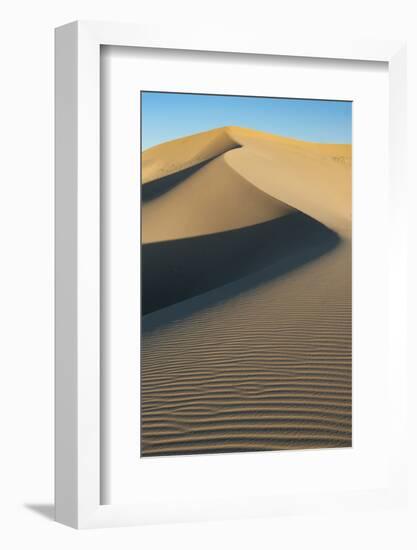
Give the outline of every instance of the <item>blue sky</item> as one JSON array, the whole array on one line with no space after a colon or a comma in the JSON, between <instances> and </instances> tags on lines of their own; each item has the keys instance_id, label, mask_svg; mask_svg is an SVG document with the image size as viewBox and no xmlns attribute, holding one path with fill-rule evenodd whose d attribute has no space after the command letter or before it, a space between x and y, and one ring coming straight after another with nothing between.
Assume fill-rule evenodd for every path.
<instances>
[{"instance_id":1,"label":"blue sky","mask_svg":"<svg viewBox=\"0 0 417 550\"><path fill-rule=\"evenodd\" d=\"M233 96L186 94L153 92L142 92L142 150L162 142L223 126L240 126L304 140L325 143L351 143L352 135L352 102L315 100L268 98Z\"/></svg>"}]
</instances>

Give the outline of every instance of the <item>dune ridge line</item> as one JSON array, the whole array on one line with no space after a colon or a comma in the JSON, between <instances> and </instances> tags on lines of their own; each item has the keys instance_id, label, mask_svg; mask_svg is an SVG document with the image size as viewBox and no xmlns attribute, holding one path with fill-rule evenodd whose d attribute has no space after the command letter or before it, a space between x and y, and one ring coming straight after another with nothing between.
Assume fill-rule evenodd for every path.
<instances>
[{"instance_id":1,"label":"dune ridge line","mask_svg":"<svg viewBox=\"0 0 417 550\"><path fill-rule=\"evenodd\" d=\"M142 204L142 243L158 242L214 233L258 224L297 210L317 220L344 237L348 237L351 220L351 193L350 176L351 146L310 143L241 128L226 127L164 143L145 151L142 155L142 186L144 195L158 185L159 190L154 198ZM323 195L327 196L326 201L321 200ZM347 161L340 163L340 157ZM307 179L311 185L306 186Z\"/></svg>"}]
</instances>

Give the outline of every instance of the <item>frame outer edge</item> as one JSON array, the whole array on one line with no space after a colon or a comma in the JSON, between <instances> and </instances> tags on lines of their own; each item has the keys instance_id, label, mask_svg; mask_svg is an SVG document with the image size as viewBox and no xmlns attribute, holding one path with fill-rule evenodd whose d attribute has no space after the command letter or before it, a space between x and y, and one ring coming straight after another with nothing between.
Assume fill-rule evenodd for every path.
<instances>
[{"instance_id":1,"label":"frame outer edge","mask_svg":"<svg viewBox=\"0 0 417 550\"><path fill-rule=\"evenodd\" d=\"M78 441L78 429L77 396L78 392L77 369L77 213L77 164L78 160L77 147L77 115L78 49L77 42L78 30L76 22L55 30L55 520L73 527L77 527L78 493L78 463L77 459Z\"/></svg>"},{"instance_id":2,"label":"frame outer edge","mask_svg":"<svg viewBox=\"0 0 417 550\"><path fill-rule=\"evenodd\" d=\"M150 47L183 48L188 38L166 37L156 28L125 24L74 22L56 29L55 34L55 462L55 498L56 520L74 528L134 524L141 523L131 509L122 519L119 509L112 506L100 506L100 220L100 182L99 159L100 127L100 44ZM332 49L333 54L324 56L334 59L353 59L390 61L390 93L394 88L396 97L402 99L402 92L397 96L398 86L404 85L404 48L397 43L367 42L360 43L343 43ZM397 100L390 103L390 114L394 132L390 137L390 147L395 146L394 134L404 144L402 132L406 106L395 123L400 107ZM283 55L320 57L329 50L321 44L306 49L290 43ZM404 175L402 171L403 151L398 158L395 151L395 161L391 168L391 181L401 186ZM404 465L399 452L400 464L392 465L392 486L397 487L404 483ZM191 38L191 46L185 49L195 50L197 45L207 51L219 51L207 46L207 40ZM241 48L227 39L224 50L239 52ZM404 395L404 372L394 392ZM244 46L247 53L263 53L264 45L255 48ZM397 418L406 415L403 407L397 413ZM400 261L402 270L405 251L403 246ZM404 313L402 298L399 313ZM403 233L400 221L396 229Z\"/></svg>"},{"instance_id":3,"label":"frame outer edge","mask_svg":"<svg viewBox=\"0 0 417 550\"><path fill-rule=\"evenodd\" d=\"M76 458L78 462L77 483L77 528L92 527L93 518L100 506L101 493L100 484L100 42L90 26L77 23L77 179L77 195L76 200L78 237L77 242L77 351L77 394L75 398L78 413L77 450Z\"/></svg>"},{"instance_id":4,"label":"frame outer edge","mask_svg":"<svg viewBox=\"0 0 417 550\"><path fill-rule=\"evenodd\" d=\"M389 380L391 391L390 404L394 413L394 424L391 431L396 435L396 441L391 444L395 453L390 470L391 483L402 500L407 493L408 484L407 437L406 429L408 412L407 385L407 344L408 336L407 332L408 260L408 234L409 220L404 214L407 210L407 199L409 195L406 174L407 142L406 144L407 112L407 47L405 42L394 54L389 61L389 113L390 195L389 199L392 210L392 226L391 257L395 259L390 266L392 280L398 280L398 275L402 283L400 287L394 284L391 289L391 311L395 313L390 319L390 334L397 331L397 338L401 343L400 348L390 345L391 361L397 363L398 367L395 378ZM406 330L399 333L398 328L398 320L404 323Z\"/></svg>"}]
</instances>

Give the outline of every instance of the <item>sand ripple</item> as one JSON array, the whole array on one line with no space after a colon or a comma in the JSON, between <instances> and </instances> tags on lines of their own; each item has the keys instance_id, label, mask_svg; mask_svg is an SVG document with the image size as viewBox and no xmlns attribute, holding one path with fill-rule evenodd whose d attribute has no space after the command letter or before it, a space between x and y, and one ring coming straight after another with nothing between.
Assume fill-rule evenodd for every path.
<instances>
[{"instance_id":1,"label":"sand ripple","mask_svg":"<svg viewBox=\"0 0 417 550\"><path fill-rule=\"evenodd\" d=\"M344 242L333 251L285 276L271 280L255 288L220 302L215 302L188 315L181 311L176 319L173 305L171 321L167 325L155 323L155 314L144 317L142 344L142 452L144 456L242 451L277 450L351 446L351 315L350 244Z\"/></svg>"}]
</instances>

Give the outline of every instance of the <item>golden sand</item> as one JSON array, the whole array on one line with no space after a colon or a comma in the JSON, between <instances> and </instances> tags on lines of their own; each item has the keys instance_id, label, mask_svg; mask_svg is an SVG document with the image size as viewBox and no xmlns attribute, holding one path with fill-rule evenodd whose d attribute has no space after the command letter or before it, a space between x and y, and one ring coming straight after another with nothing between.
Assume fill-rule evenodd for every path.
<instances>
[{"instance_id":1,"label":"golden sand","mask_svg":"<svg viewBox=\"0 0 417 550\"><path fill-rule=\"evenodd\" d=\"M351 145L310 143L235 127L226 127L164 143L143 152L142 157L142 275L143 296L141 386L142 398L142 455L147 455L337 447L351 446Z\"/></svg>"}]
</instances>

